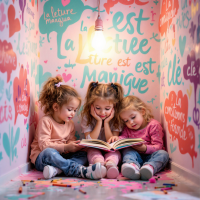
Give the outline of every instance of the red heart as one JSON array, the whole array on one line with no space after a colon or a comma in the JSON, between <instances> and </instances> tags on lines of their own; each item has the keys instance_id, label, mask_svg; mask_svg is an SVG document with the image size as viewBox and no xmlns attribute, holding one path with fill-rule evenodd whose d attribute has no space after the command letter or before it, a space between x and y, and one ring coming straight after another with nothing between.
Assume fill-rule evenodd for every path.
<instances>
[{"instance_id":1,"label":"red heart","mask_svg":"<svg viewBox=\"0 0 200 200\"><path fill-rule=\"evenodd\" d=\"M13 0L13 5L15 1L16 0Z\"/></svg>"},{"instance_id":2,"label":"red heart","mask_svg":"<svg viewBox=\"0 0 200 200\"><path fill-rule=\"evenodd\" d=\"M14 33L20 31L21 27L20 28L20 23L18 18L15 19L15 9L13 5L10 5L8 9L8 13L9 29L9 36L10 38L13 34L14 36Z\"/></svg>"}]
</instances>

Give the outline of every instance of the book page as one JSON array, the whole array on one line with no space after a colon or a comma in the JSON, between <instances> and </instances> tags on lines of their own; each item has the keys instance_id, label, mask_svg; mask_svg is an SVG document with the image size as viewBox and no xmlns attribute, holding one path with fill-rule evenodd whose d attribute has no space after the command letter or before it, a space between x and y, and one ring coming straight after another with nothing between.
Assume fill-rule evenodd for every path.
<instances>
[{"instance_id":1,"label":"book page","mask_svg":"<svg viewBox=\"0 0 200 200\"><path fill-rule=\"evenodd\" d=\"M129 138L127 139L122 139L117 141L113 143L112 142L112 146L115 150L116 147L123 146L128 146L126 145L131 146L131 144L135 144L136 146L136 142L137 143L141 144L141 142L145 141L140 138Z\"/></svg>"},{"instance_id":2,"label":"book page","mask_svg":"<svg viewBox=\"0 0 200 200\"><path fill-rule=\"evenodd\" d=\"M84 144L92 146L98 146L101 147L99 146L109 149L111 148L110 144L107 143L101 140L95 139L82 139L81 144Z\"/></svg>"}]
</instances>

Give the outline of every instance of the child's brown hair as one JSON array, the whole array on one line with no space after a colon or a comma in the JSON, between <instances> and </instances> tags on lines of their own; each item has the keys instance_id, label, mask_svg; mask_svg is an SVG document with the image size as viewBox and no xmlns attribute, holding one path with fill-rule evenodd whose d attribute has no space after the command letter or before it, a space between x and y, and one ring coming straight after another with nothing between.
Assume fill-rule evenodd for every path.
<instances>
[{"instance_id":1,"label":"child's brown hair","mask_svg":"<svg viewBox=\"0 0 200 200\"><path fill-rule=\"evenodd\" d=\"M87 93L85 98L85 102L81 115L83 119L84 115L87 119L87 125L91 124L93 117L90 113L91 107L95 100L99 98L102 99L107 100L112 103L113 103L115 112L115 114L112 120L111 120L115 128L119 128L119 122L117 116L117 112L118 114L120 104L124 94L122 86L118 83L103 84L101 83L95 82L91 82L88 87Z\"/></svg>"},{"instance_id":2,"label":"child's brown hair","mask_svg":"<svg viewBox=\"0 0 200 200\"><path fill-rule=\"evenodd\" d=\"M123 99L120 106L119 110L119 114L118 116L119 120L120 120L119 116L121 112L125 111L126 110L130 110L130 109L140 112L143 110L145 110L144 119L147 123L150 122L151 119L154 118L154 117L151 111L151 108L147 105L139 98L135 96L131 95L129 96L128 96L124 98ZM122 124L122 121L121 122Z\"/></svg>"},{"instance_id":3,"label":"child's brown hair","mask_svg":"<svg viewBox=\"0 0 200 200\"><path fill-rule=\"evenodd\" d=\"M53 104L56 103L58 104L60 108L65 104L69 102L70 101L72 97L74 97L78 99L80 103L78 108L80 108L81 102L81 98L75 89L67 85L62 84L58 87L54 84L58 84L63 81L62 77L58 76L54 77L53 79L53 77L49 78L43 87L43 88L40 94L38 102L39 101L42 109L44 106L43 112L46 114L53 114Z\"/></svg>"}]
</instances>

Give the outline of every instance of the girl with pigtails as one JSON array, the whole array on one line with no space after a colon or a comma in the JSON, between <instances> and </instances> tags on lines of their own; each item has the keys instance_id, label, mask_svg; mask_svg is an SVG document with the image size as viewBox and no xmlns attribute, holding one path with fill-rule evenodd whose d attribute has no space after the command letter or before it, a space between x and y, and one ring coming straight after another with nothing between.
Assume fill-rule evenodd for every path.
<instances>
[{"instance_id":1,"label":"girl with pigtails","mask_svg":"<svg viewBox=\"0 0 200 200\"><path fill-rule=\"evenodd\" d=\"M75 128L74 124L72 120L75 114L80 107L81 103L81 99L79 95L75 89L63 83L61 77L50 77L44 85L42 90L40 94L39 101L45 115L41 118L38 124L36 131L35 137L31 145L31 156L30 154L31 161L35 166L38 171L43 171L44 179L50 179L63 172L67 176L72 177L76 177L92 179L101 179L106 172L106 170L100 163L87 167L83 166L87 164L87 153L84 151L82 151L82 147L77 144L81 141L76 141L75 132Z\"/></svg>"},{"instance_id":2,"label":"girl with pigtails","mask_svg":"<svg viewBox=\"0 0 200 200\"><path fill-rule=\"evenodd\" d=\"M123 90L121 85L117 83L104 84L96 82L91 82L88 87L87 94L86 93L85 103L81 114L82 118L81 127L86 139L99 139L109 143L114 142L111 138L114 136L118 136L121 131L121 127L119 125L119 120L117 116L120 104L123 98ZM104 178L107 174L107 178L114 179L119 175L118 164L121 159L121 155L119 151L111 152L105 152L98 149L93 148L89 148L87 152L88 161L90 165L97 163L101 163L102 167L104 166L106 170L104 171L107 173L103 174Z\"/></svg>"}]
</instances>

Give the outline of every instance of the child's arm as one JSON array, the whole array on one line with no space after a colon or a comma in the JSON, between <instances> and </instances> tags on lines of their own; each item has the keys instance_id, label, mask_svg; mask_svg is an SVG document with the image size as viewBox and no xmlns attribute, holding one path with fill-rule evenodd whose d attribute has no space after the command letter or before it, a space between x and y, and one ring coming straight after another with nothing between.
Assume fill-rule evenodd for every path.
<instances>
[{"instance_id":1,"label":"child's arm","mask_svg":"<svg viewBox=\"0 0 200 200\"><path fill-rule=\"evenodd\" d=\"M97 139L99 136L101 130L102 124L102 119L96 115L96 113L94 109L94 107L92 104L91 109L91 114L96 120L96 124L94 128L94 130L91 125L88 125L87 127L87 120L84 116L81 123L82 130L84 133L86 139Z\"/></svg>"},{"instance_id":2,"label":"child's arm","mask_svg":"<svg viewBox=\"0 0 200 200\"><path fill-rule=\"evenodd\" d=\"M80 140L76 140L75 131L75 129L74 122L71 128L72 131L71 131L68 139L64 148L65 153L74 152L76 152L82 149L83 147L77 144L81 141Z\"/></svg>"},{"instance_id":3,"label":"child's arm","mask_svg":"<svg viewBox=\"0 0 200 200\"><path fill-rule=\"evenodd\" d=\"M72 152L76 152L82 149L83 147L77 144L81 141L79 140L76 141L71 141L70 143L66 144L65 143L64 152L67 153Z\"/></svg>"},{"instance_id":4,"label":"child's arm","mask_svg":"<svg viewBox=\"0 0 200 200\"><path fill-rule=\"evenodd\" d=\"M160 123L156 123L158 124L155 124L151 126L150 126L149 130L148 134L149 132L148 136L150 136L150 140L148 143L148 137L147 140L146 139L147 143L148 144L145 144L147 148L145 154L151 154L156 151L161 150L162 150L163 146L163 138L164 134L162 126L161 127Z\"/></svg>"},{"instance_id":5,"label":"child's arm","mask_svg":"<svg viewBox=\"0 0 200 200\"><path fill-rule=\"evenodd\" d=\"M105 119L104 122L104 128L106 140L108 142L111 137L115 136L119 136L119 133L121 132L117 131L113 131L113 133L110 128L110 124L109 123L111 119L113 119L115 112L113 107L113 111L112 109L110 116Z\"/></svg>"},{"instance_id":6,"label":"child's arm","mask_svg":"<svg viewBox=\"0 0 200 200\"><path fill-rule=\"evenodd\" d=\"M131 138L129 135L130 128L129 130L129 128L125 126L123 129L122 133L119 137L119 139L122 139Z\"/></svg>"},{"instance_id":7,"label":"child's arm","mask_svg":"<svg viewBox=\"0 0 200 200\"><path fill-rule=\"evenodd\" d=\"M94 131L88 132L83 133L85 134L85 138L89 137L88 136L88 135L93 139L97 139L99 136L102 124L102 121L97 121L97 122L93 130Z\"/></svg>"},{"instance_id":8,"label":"child's arm","mask_svg":"<svg viewBox=\"0 0 200 200\"><path fill-rule=\"evenodd\" d=\"M43 120L39 121L37 129L39 130L38 133L38 144L41 151L42 151L47 148L52 148L57 150L58 152L63 153L64 153L64 148L66 144L62 143L63 144L60 144L55 141L56 142L52 141L51 142L52 127L51 123L47 120Z\"/></svg>"},{"instance_id":9,"label":"child's arm","mask_svg":"<svg viewBox=\"0 0 200 200\"><path fill-rule=\"evenodd\" d=\"M72 129L72 130L69 136L69 138L66 143L67 143L67 144L71 142L76 141L75 130L74 123Z\"/></svg>"}]
</instances>

